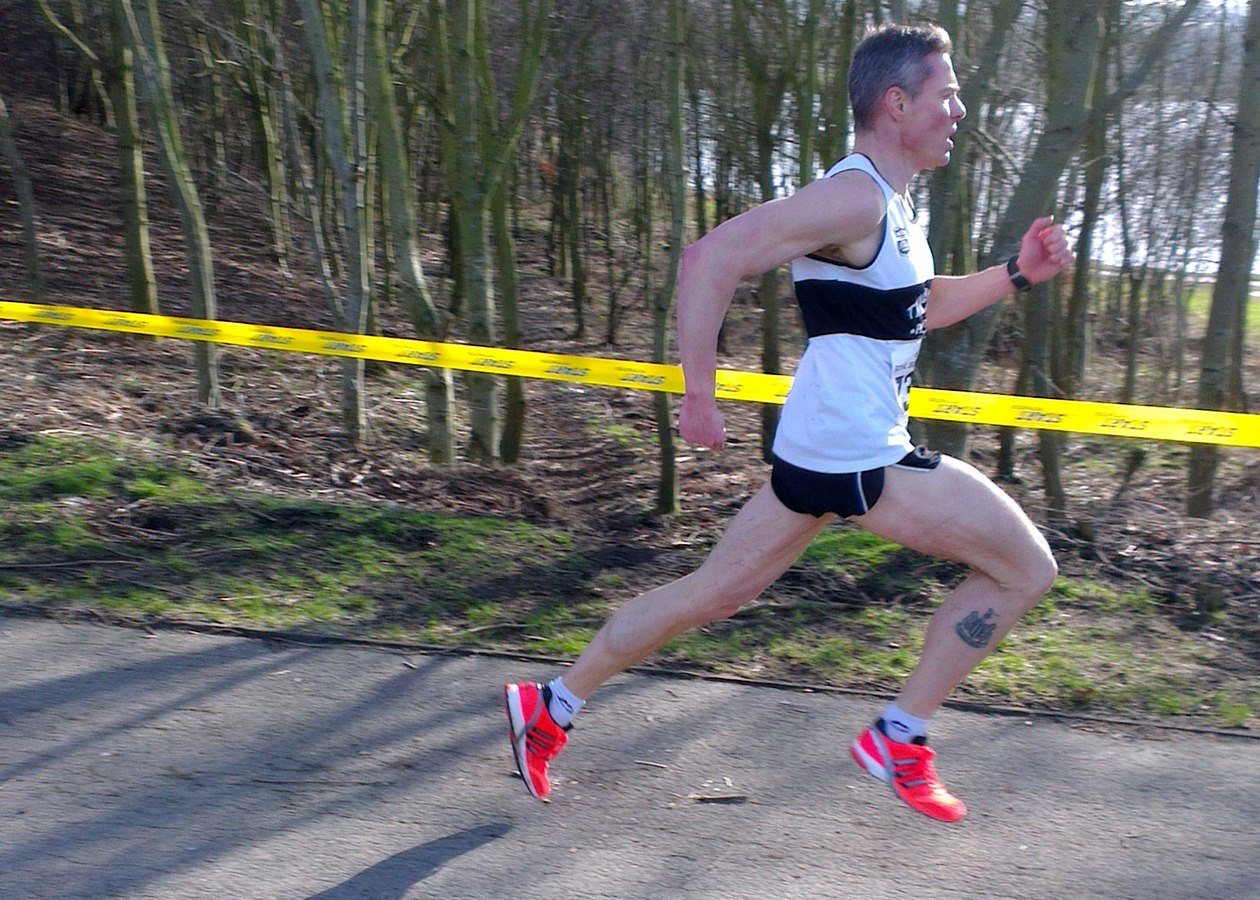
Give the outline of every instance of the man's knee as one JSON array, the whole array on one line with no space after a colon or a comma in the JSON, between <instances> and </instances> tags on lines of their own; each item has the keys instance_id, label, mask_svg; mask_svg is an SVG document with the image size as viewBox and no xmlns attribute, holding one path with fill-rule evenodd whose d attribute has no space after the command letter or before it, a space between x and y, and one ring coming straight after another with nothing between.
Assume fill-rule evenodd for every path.
<instances>
[{"instance_id":1,"label":"man's knee","mask_svg":"<svg viewBox=\"0 0 1260 900\"><path fill-rule=\"evenodd\" d=\"M1053 587L1058 575L1058 564L1050 548L1043 542L1039 542L1037 546L1031 549L1022 560L1016 582L1010 585L1024 601L1026 611L1036 605Z\"/></svg>"},{"instance_id":2,"label":"man's knee","mask_svg":"<svg viewBox=\"0 0 1260 900\"><path fill-rule=\"evenodd\" d=\"M703 566L698 575L705 579L697 595L696 612L701 621L696 624L705 624L730 618L746 605L756 599L764 589L760 580L748 578L732 578L729 573L717 573L707 572Z\"/></svg>"},{"instance_id":3,"label":"man's knee","mask_svg":"<svg viewBox=\"0 0 1260 900\"><path fill-rule=\"evenodd\" d=\"M1047 548L1038 574L1040 579L1036 581L1038 588L1038 595L1043 596L1050 591L1057 579L1059 569L1057 561L1051 551Z\"/></svg>"},{"instance_id":4,"label":"man's knee","mask_svg":"<svg viewBox=\"0 0 1260 900\"><path fill-rule=\"evenodd\" d=\"M749 603L756 599L760 592L735 587L730 590L718 595L713 596L702 608L706 623L725 620L733 616Z\"/></svg>"}]
</instances>

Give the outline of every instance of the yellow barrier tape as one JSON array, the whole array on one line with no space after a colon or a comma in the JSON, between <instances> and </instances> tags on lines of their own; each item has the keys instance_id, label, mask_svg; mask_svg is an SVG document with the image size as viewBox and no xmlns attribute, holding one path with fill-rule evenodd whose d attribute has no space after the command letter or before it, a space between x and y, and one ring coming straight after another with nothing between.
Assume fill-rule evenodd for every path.
<instances>
[{"instance_id":1,"label":"yellow barrier tape","mask_svg":"<svg viewBox=\"0 0 1260 900\"><path fill-rule=\"evenodd\" d=\"M1025 397L969 392L916 388L911 391L910 414L915 417L1136 438L1256 447L1260 447L1260 416L1218 411Z\"/></svg>"},{"instance_id":2,"label":"yellow barrier tape","mask_svg":"<svg viewBox=\"0 0 1260 900\"><path fill-rule=\"evenodd\" d=\"M0 319L204 341L281 351L350 357L613 387L682 393L685 383L679 366L427 341L71 307L0 301ZM922 418L1159 440L1260 447L1260 415L1189 409L1036 398L915 387L911 392L909 415ZM782 404L791 385L791 377L722 369L717 372L717 396L721 399Z\"/></svg>"}]
</instances>

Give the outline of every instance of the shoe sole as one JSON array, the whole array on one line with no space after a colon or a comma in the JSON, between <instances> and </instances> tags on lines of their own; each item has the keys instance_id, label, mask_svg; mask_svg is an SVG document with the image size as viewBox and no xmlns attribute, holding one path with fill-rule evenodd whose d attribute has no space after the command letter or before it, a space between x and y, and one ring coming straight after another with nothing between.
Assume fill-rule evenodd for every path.
<instances>
[{"instance_id":1,"label":"shoe sole","mask_svg":"<svg viewBox=\"0 0 1260 900\"><path fill-rule=\"evenodd\" d=\"M521 706L518 685L509 683L504 690L504 703L510 726L510 739L518 772L530 795L545 802L549 802L547 798L536 791L528 775L526 736L527 732L527 723Z\"/></svg>"}]
</instances>

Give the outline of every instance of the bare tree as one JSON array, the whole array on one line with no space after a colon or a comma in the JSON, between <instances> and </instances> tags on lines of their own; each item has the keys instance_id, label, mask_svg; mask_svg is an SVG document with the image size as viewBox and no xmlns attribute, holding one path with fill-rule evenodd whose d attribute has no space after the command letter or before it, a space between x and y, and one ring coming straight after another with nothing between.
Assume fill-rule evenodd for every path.
<instances>
[{"instance_id":1,"label":"bare tree","mask_svg":"<svg viewBox=\"0 0 1260 900\"><path fill-rule=\"evenodd\" d=\"M1222 234L1220 267L1216 279L1201 358L1198 403L1204 409L1224 409L1242 399L1230 389L1242 379L1230 368L1238 366L1230 350L1241 341L1256 245L1257 183L1260 178L1260 5L1250 5L1244 39L1244 53L1233 129L1231 163ZM1212 513L1214 484L1220 451L1216 445L1198 443L1191 448L1188 472L1186 514L1205 518Z\"/></svg>"},{"instance_id":2,"label":"bare tree","mask_svg":"<svg viewBox=\"0 0 1260 900\"><path fill-rule=\"evenodd\" d=\"M187 161L172 89L170 69L161 32L157 0L120 0L126 18L128 42L137 59L141 61L142 82L157 136L160 158L179 212L189 270L192 315L202 319L213 319L217 317L213 262L208 229L198 190ZM217 346L205 341L197 341L194 346L199 401L214 409L220 405L220 395Z\"/></svg>"},{"instance_id":3,"label":"bare tree","mask_svg":"<svg viewBox=\"0 0 1260 900\"><path fill-rule=\"evenodd\" d=\"M821 111L821 126L816 136L818 157L828 166L843 155L847 147L849 124L849 101L847 85L847 74L858 38L859 10L858 0L842 0L840 10L832 17L836 24L834 35L822 42L821 65L823 72L820 82L822 86L817 102ZM834 52L826 52L834 47Z\"/></svg>"},{"instance_id":4,"label":"bare tree","mask_svg":"<svg viewBox=\"0 0 1260 900\"><path fill-rule=\"evenodd\" d=\"M303 28L318 87L324 150L335 179L340 202L347 271L344 294L337 295L334 311L340 329L353 334L366 333L372 304L371 245L367 211L367 141L364 64L366 37L366 0L353 0L349 5L349 33L345 42L349 57L344 83L338 84L327 25L318 0L298 0L304 16ZM365 439L367 422L363 359L347 358L342 363L342 423L350 439L357 443ZM351 140L347 148L346 134Z\"/></svg>"},{"instance_id":5,"label":"bare tree","mask_svg":"<svg viewBox=\"0 0 1260 900\"><path fill-rule=\"evenodd\" d=\"M778 133L786 93L797 77L797 69L808 29L798 26L793 4L780 0L754 8L747 0L732 0L733 25L753 95L753 127L756 146L756 177L762 203L776 197L775 165L779 143ZM762 307L762 372L781 373L779 271L771 270L761 275L757 295ZM779 418L779 406L762 404L762 455L768 462ZM807 13L807 22L817 11L812 7Z\"/></svg>"},{"instance_id":6,"label":"bare tree","mask_svg":"<svg viewBox=\"0 0 1260 900\"><path fill-rule=\"evenodd\" d=\"M157 314L159 306L149 235L148 207L143 158L143 137L138 115L133 49L128 36L126 7L121 0L110 0L108 11L108 46L99 52L88 41L86 24L76 5L71 6L72 22L77 23L82 35L62 22L46 0L37 0L41 12L54 31L74 47L88 66L97 89L107 105L106 120L115 130L120 188L119 193L130 309L138 313Z\"/></svg>"},{"instance_id":7,"label":"bare tree","mask_svg":"<svg viewBox=\"0 0 1260 900\"><path fill-rule=\"evenodd\" d=\"M38 247L34 194L28 170L16 143L7 105L0 95L0 158L6 163L12 177L18 201L23 233L24 252L28 286L32 296L38 302L42 302L44 295L44 280Z\"/></svg>"},{"instance_id":8,"label":"bare tree","mask_svg":"<svg viewBox=\"0 0 1260 900\"><path fill-rule=\"evenodd\" d=\"M268 222L271 232L272 248L277 263L283 272L288 273L291 226L289 215L289 190L282 136L284 131L281 114L282 102L274 78L277 62L276 55L275 16L267 14L260 0L236 0L237 21L235 29L238 41L244 48L241 74L237 78L238 89L247 100L267 195Z\"/></svg>"},{"instance_id":9,"label":"bare tree","mask_svg":"<svg viewBox=\"0 0 1260 900\"><path fill-rule=\"evenodd\" d=\"M524 42L511 103L503 121L493 109L487 119L491 132L501 128L500 137L510 158L514 153L536 92L546 46L552 0L546 0L532 8L524 2L519 6ZM491 192L489 206L498 290L503 324L503 342L509 348L521 348L524 341L519 300L518 267L513 227L508 215L512 184L505 171ZM513 464L519 461L523 444L527 410L524 382L519 378L508 378L505 387L505 402L503 426L499 446L500 457L503 462ZM482 83L491 83L491 55L487 47L480 59Z\"/></svg>"},{"instance_id":10,"label":"bare tree","mask_svg":"<svg viewBox=\"0 0 1260 900\"><path fill-rule=\"evenodd\" d=\"M552 0L522 0L521 17L525 39L520 50L510 101L500 115L496 86L488 63L490 52L486 29L488 12L484 0L439 0L432 9L435 42L434 59L439 71L436 112L443 126L442 163L450 193L450 211L457 303L465 312L468 339L476 345L497 345L496 307L490 285L487 235L489 204L516 150L537 86L539 62L545 46L545 28ZM473 459L490 462L499 461L502 424L496 376L472 371L468 375L471 432L468 453Z\"/></svg>"},{"instance_id":11,"label":"bare tree","mask_svg":"<svg viewBox=\"0 0 1260 900\"><path fill-rule=\"evenodd\" d=\"M676 282L681 259L686 213L686 173L683 162L684 78L685 0L667 0L667 43L665 73L665 101L668 112L668 130L665 145L665 177L670 206L669 258L665 277L658 290L653 307L653 360L662 363L669 361L670 326L676 299ZM678 479L673 419L669 395L658 391L655 395L656 429L660 451L660 460L657 495L657 511L663 514L672 514L678 511Z\"/></svg>"},{"instance_id":12,"label":"bare tree","mask_svg":"<svg viewBox=\"0 0 1260 900\"><path fill-rule=\"evenodd\" d=\"M421 262L415 199L415 183L397 106L386 38L386 0L368 0L367 78L368 99L379 142L379 162L387 199L386 217L389 225L400 292L417 336L424 340L445 340L445 322L430 293ZM427 369L424 374L428 428L429 457L435 463L452 463L456 457L452 416L454 409L453 381L449 369Z\"/></svg>"}]
</instances>

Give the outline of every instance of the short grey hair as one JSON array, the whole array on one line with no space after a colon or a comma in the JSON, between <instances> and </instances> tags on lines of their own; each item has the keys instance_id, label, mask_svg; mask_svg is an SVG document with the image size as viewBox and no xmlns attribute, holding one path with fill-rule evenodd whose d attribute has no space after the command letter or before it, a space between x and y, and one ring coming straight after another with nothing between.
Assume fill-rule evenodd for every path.
<instances>
[{"instance_id":1,"label":"short grey hair","mask_svg":"<svg viewBox=\"0 0 1260 900\"><path fill-rule=\"evenodd\" d=\"M848 88L856 131L873 129L878 104L888 89L895 86L900 87L912 97L917 97L928 71L923 62L932 54L952 53L952 42L948 33L938 25L907 26L903 25L888 25L868 32L855 50L848 76Z\"/></svg>"}]
</instances>

